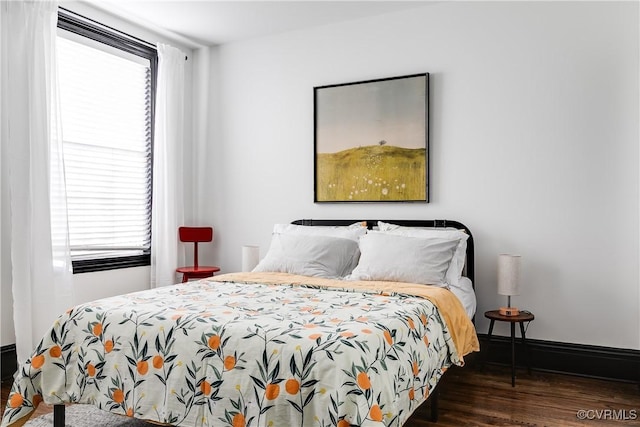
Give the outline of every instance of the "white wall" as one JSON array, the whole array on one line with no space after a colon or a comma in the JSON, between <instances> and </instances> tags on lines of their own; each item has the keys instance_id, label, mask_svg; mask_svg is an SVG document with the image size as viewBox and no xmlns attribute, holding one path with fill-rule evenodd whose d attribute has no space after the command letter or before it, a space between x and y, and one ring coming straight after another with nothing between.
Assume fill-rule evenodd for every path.
<instances>
[{"instance_id":1,"label":"white wall","mask_svg":"<svg viewBox=\"0 0 640 427\"><path fill-rule=\"evenodd\" d=\"M513 302L537 315L527 334L536 339L640 349L639 243L638 4L595 2L441 2L408 11L225 45L211 50L211 145L208 151L208 185L198 195L206 198L207 216L216 227L215 257L225 272L239 270L242 244L260 244L262 256L267 252L272 224L302 218L457 219L470 227L476 240L476 285L479 303L477 329L486 333L488 324L481 313L504 304L495 287L497 253L520 253L523 257L524 293ZM430 154L431 204L313 204L313 86L427 72L431 75ZM497 333L509 333L501 326Z\"/></svg>"},{"instance_id":2,"label":"white wall","mask_svg":"<svg viewBox=\"0 0 640 427\"><path fill-rule=\"evenodd\" d=\"M523 254L525 292L513 302L537 314L528 336L539 339L640 349L639 234L638 3L548 2L479 3L441 2L408 11L226 45L190 55L196 77L209 71L201 59L210 60L209 100L193 95L197 110L193 121L208 113L209 123L193 123L198 135L208 134L210 143L185 157L207 170L204 178L196 166L190 179L187 219L210 222L217 228L213 249L202 254L228 271L239 270L242 244L259 244L265 255L273 223L305 218L457 219L472 228L476 242L476 282L480 313L505 303L495 292L496 255L504 251ZM425 72L431 75L430 204L313 204L313 86ZM148 281L148 267L75 276L77 302L142 289ZM2 187L0 345L14 343L7 229L6 180L0 179ZM75 9L149 41L165 40L79 3ZM481 315L477 317L478 330L486 333L487 323Z\"/></svg>"},{"instance_id":3,"label":"white wall","mask_svg":"<svg viewBox=\"0 0 640 427\"><path fill-rule=\"evenodd\" d=\"M132 268L74 275L74 301L69 302L69 306L101 298L132 292L149 288L150 280L150 267L137 267ZM2 196L0 206L0 298L0 346L4 346L15 342L12 302L10 228L10 207L6 160L0 165L0 183ZM194 46L174 41L166 35L160 35L97 9L86 3L72 2L63 2L62 6L66 8L154 44L157 42L168 43L183 50L191 58L186 62L185 78L187 89L185 97L185 117L188 121L192 116L192 95L191 91L192 73L200 56L192 50ZM185 158L191 166L191 159L196 156L192 153L192 135L191 126L186 126L185 149ZM186 216L189 220L194 216L193 209L194 202L190 192L184 192L187 196L186 207ZM193 177L187 177L186 182L192 185Z\"/></svg>"}]
</instances>

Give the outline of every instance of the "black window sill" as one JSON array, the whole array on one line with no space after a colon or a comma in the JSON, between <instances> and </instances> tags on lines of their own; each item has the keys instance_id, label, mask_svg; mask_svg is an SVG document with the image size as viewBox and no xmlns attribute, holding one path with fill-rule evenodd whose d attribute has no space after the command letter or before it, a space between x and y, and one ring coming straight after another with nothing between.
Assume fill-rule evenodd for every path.
<instances>
[{"instance_id":1,"label":"black window sill","mask_svg":"<svg viewBox=\"0 0 640 427\"><path fill-rule=\"evenodd\" d=\"M95 272L143 266L150 266L150 254L144 254L142 255L98 259L80 260L76 260L72 262L74 274Z\"/></svg>"}]
</instances>

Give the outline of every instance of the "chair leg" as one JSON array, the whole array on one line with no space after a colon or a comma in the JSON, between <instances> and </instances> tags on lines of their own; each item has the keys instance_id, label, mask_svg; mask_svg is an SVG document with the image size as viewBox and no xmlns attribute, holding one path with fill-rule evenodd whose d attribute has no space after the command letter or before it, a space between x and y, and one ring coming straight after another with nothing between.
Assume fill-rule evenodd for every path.
<instances>
[{"instance_id":1,"label":"chair leg","mask_svg":"<svg viewBox=\"0 0 640 427\"><path fill-rule=\"evenodd\" d=\"M187 273L183 273L183 276L182 283L184 283L188 282L188 277Z\"/></svg>"}]
</instances>

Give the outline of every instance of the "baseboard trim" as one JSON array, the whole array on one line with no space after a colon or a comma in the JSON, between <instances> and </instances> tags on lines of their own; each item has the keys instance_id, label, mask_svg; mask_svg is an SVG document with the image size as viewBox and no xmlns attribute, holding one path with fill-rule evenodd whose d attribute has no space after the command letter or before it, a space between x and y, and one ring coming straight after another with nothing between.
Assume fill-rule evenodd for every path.
<instances>
[{"instance_id":1,"label":"baseboard trim","mask_svg":"<svg viewBox=\"0 0 640 427\"><path fill-rule=\"evenodd\" d=\"M12 379L14 374L18 369L17 362L17 356L15 343L10 345L0 346L0 379L3 381L10 379Z\"/></svg>"},{"instance_id":2,"label":"baseboard trim","mask_svg":"<svg viewBox=\"0 0 640 427\"><path fill-rule=\"evenodd\" d=\"M640 350L626 349L529 339L527 339L531 368L535 370L576 375L580 376L640 384ZM487 334L478 334L481 346L481 351L478 360L505 365L511 365L510 337L493 336L487 353ZM526 367L527 357L518 334L516 342L516 366L521 367Z\"/></svg>"}]
</instances>

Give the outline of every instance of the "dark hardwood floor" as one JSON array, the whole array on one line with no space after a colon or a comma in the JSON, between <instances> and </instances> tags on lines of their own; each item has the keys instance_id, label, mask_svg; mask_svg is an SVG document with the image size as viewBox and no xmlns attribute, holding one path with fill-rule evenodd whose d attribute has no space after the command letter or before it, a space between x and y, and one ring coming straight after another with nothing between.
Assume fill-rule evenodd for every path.
<instances>
[{"instance_id":1,"label":"dark hardwood floor","mask_svg":"<svg viewBox=\"0 0 640 427\"><path fill-rule=\"evenodd\" d=\"M640 390L637 384L624 383L584 378L569 375L535 372L528 376L525 369L518 370L515 388L511 386L511 373L508 367L489 365L483 371L477 367L470 367L451 369L441 383L439 420L436 424L420 420L428 419L428 408L424 406L419 408L405 426L410 427L438 426L442 427L467 426L536 426L563 427L592 425L596 426L640 426Z\"/></svg>"},{"instance_id":2,"label":"dark hardwood floor","mask_svg":"<svg viewBox=\"0 0 640 427\"><path fill-rule=\"evenodd\" d=\"M464 368L452 368L440 384L440 401L439 420L435 424L425 420L429 419L429 409L425 404L417 410L406 424L405 427L423 427L430 426L449 427L472 426L547 426L551 427L590 426L640 426L640 390L636 384L623 383L577 377L568 375L534 372L529 376L525 370L519 370L515 388L511 386L510 368L488 365L483 369L472 363ZM2 383L1 404L3 410L10 390L8 384ZM35 416L50 412L51 408L41 403ZM585 415L588 419L578 419Z\"/></svg>"}]
</instances>

